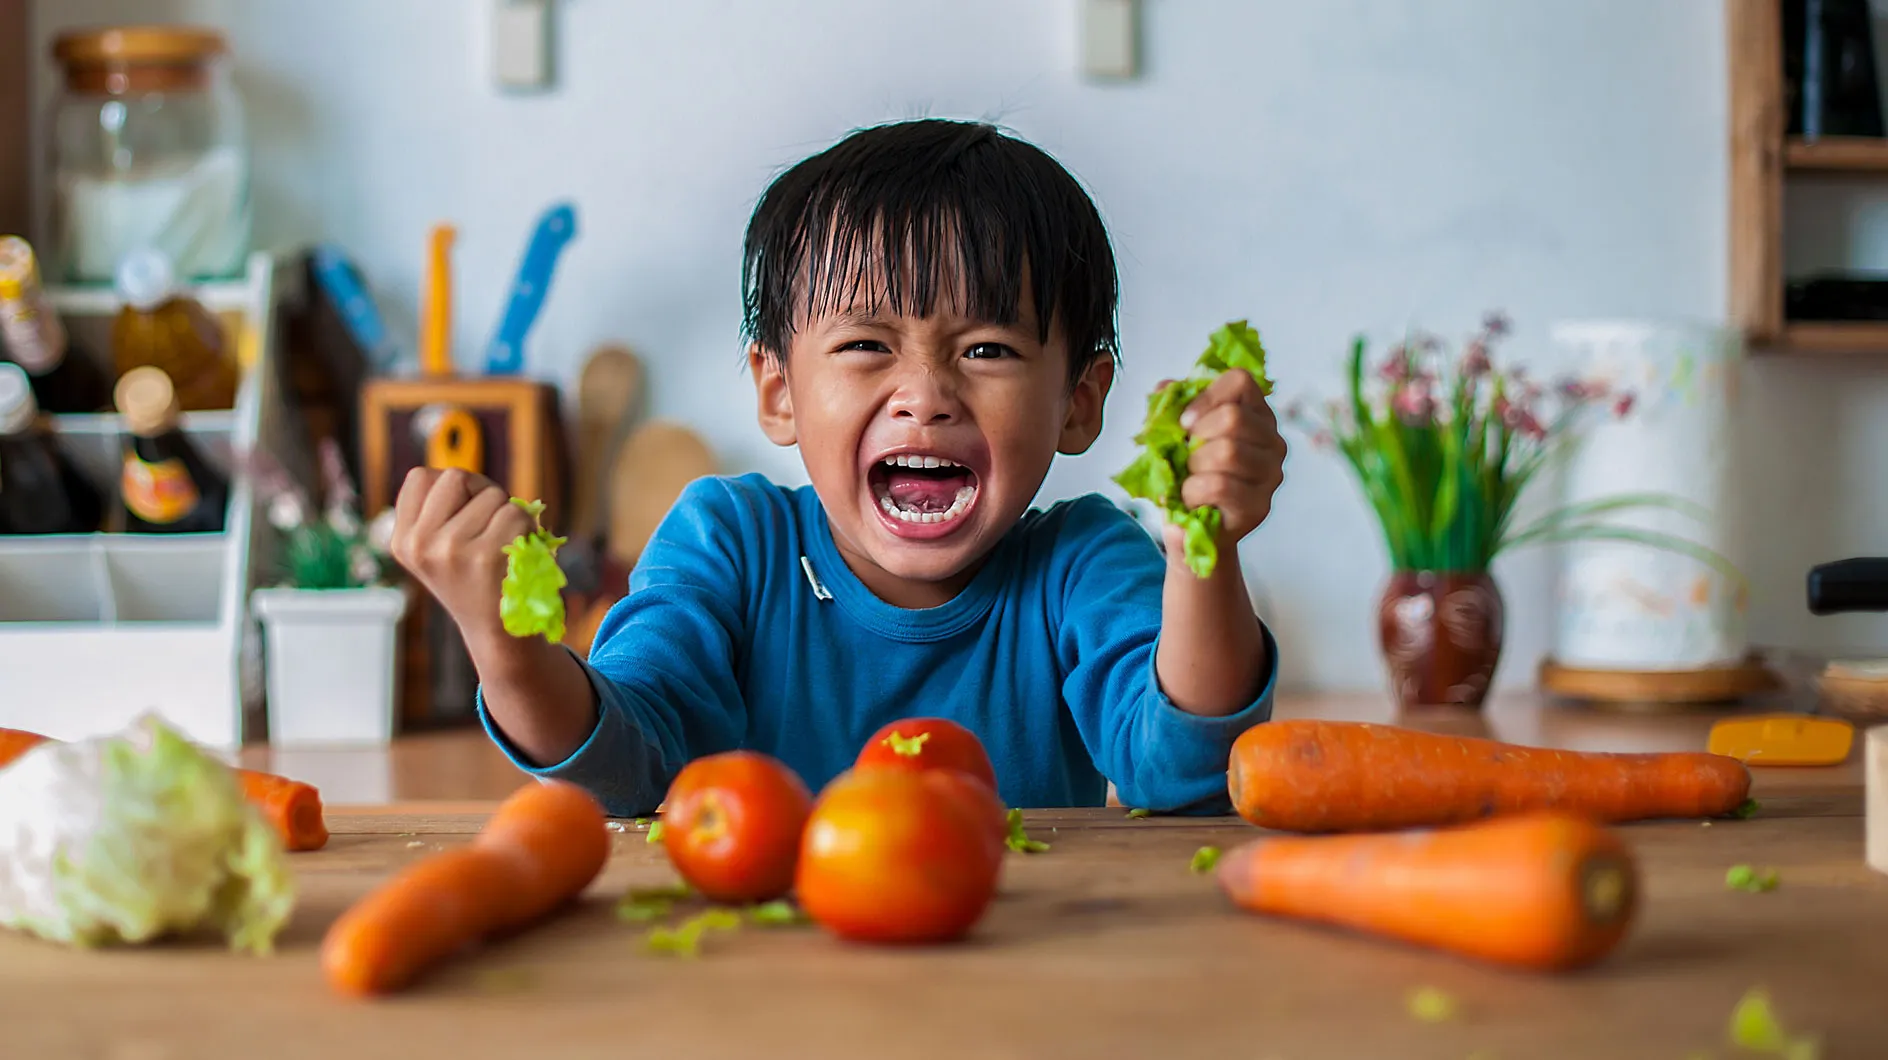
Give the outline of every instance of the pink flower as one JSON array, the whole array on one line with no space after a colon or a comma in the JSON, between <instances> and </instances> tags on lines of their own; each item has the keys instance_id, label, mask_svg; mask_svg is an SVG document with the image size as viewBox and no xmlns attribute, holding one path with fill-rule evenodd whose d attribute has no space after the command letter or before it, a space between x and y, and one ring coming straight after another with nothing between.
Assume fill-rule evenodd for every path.
<instances>
[{"instance_id":1,"label":"pink flower","mask_svg":"<svg viewBox=\"0 0 1888 1060\"><path fill-rule=\"evenodd\" d=\"M1412 365L1406 347L1400 343L1391 347L1383 364L1378 369L1379 376L1384 380L1393 384L1400 384L1410 377Z\"/></svg>"},{"instance_id":2,"label":"pink flower","mask_svg":"<svg viewBox=\"0 0 1888 1060\"><path fill-rule=\"evenodd\" d=\"M1523 410L1520 414L1517 430L1524 436L1536 440L1544 439L1546 434L1545 428L1532 412Z\"/></svg>"},{"instance_id":3,"label":"pink flower","mask_svg":"<svg viewBox=\"0 0 1888 1060\"><path fill-rule=\"evenodd\" d=\"M1635 395L1627 391L1618 396L1613 405L1613 412L1616 417L1622 418L1628 415L1634 406L1635 402Z\"/></svg>"},{"instance_id":4,"label":"pink flower","mask_svg":"<svg viewBox=\"0 0 1888 1060\"><path fill-rule=\"evenodd\" d=\"M1311 442L1314 447L1321 450L1327 450L1335 447L1335 438L1329 430L1317 430L1311 437Z\"/></svg>"},{"instance_id":5,"label":"pink flower","mask_svg":"<svg viewBox=\"0 0 1888 1060\"><path fill-rule=\"evenodd\" d=\"M1392 399L1392 407L1406 423L1419 423L1432 419L1434 412L1434 403L1429 387L1425 381L1420 380L1398 388Z\"/></svg>"},{"instance_id":6,"label":"pink flower","mask_svg":"<svg viewBox=\"0 0 1888 1060\"><path fill-rule=\"evenodd\" d=\"M1472 341L1466 346L1459 370L1460 374L1466 378L1475 379L1489 374L1492 369L1492 363L1485 343L1478 339Z\"/></svg>"},{"instance_id":7,"label":"pink flower","mask_svg":"<svg viewBox=\"0 0 1888 1060\"><path fill-rule=\"evenodd\" d=\"M1501 337L1507 335L1511 329L1511 322L1505 314L1495 310L1485 315L1482 325L1485 332L1492 337Z\"/></svg>"}]
</instances>

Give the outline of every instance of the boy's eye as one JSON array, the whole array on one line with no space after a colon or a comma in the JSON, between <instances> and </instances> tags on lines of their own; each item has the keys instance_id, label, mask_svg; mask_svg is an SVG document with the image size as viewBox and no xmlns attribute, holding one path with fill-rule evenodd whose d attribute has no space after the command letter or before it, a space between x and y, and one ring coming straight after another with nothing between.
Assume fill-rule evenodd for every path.
<instances>
[{"instance_id":1,"label":"boy's eye","mask_svg":"<svg viewBox=\"0 0 1888 1060\"><path fill-rule=\"evenodd\" d=\"M862 339L848 342L844 344L839 348L841 352L847 351L858 350L869 352L889 352L889 348L883 343L877 340Z\"/></svg>"},{"instance_id":2,"label":"boy's eye","mask_svg":"<svg viewBox=\"0 0 1888 1060\"><path fill-rule=\"evenodd\" d=\"M999 359L1018 356L1015 350L1003 344L991 342L975 344L967 350L965 356L971 359Z\"/></svg>"}]
</instances>

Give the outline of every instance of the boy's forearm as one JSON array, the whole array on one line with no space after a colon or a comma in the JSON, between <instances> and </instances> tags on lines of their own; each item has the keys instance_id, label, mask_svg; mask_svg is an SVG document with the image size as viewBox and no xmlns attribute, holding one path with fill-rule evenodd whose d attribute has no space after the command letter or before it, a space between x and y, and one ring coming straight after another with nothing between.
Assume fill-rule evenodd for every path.
<instances>
[{"instance_id":1,"label":"boy's forearm","mask_svg":"<svg viewBox=\"0 0 1888 1060\"><path fill-rule=\"evenodd\" d=\"M1247 594L1236 550L1225 546L1213 575L1201 580L1188 570L1178 556L1170 558L1164 584L1162 626L1155 667L1163 691L1176 707L1199 716L1230 715L1249 705L1260 692L1260 683L1269 669L1264 636Z\"/></svg>"},{"instance_id":2,"label":"boy's forearm","mask_svg":"<svg viewBox=\"0 0 1888 1060\"><path fill-rule=\"evenodd\" d=\"M486 710L516 750L537 766L551 766L563 761L582 746L596 726L598 706L589 678L569 650L538 638L521 639L502 634L467 645L479 677Z\"/></svg>"}]
</instances>

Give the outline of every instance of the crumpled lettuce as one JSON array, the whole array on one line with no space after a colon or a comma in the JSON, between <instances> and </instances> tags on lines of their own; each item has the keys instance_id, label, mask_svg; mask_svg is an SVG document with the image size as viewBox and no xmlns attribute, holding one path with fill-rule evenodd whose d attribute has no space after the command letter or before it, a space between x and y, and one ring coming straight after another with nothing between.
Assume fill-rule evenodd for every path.
<instances>
[{"instance_id":1,"label":"crumpled lettuce","mask_svg":"<svg viewBox=\"0 0 1888 1060\"><path fill-rule=\"evenodd\" d=\"M501 584L500 618L504 629L513 637L525 638L540 634L553 645L565 636L565 607L561 592L568 582L556 559L556 551L567 539L550 534L539 522L532 532L522 535L502 548L507 558L507 572ZM537 521L544 508L544 502L511 499Z\"/></svg>"},{"instance_id":2,"label":"crumpled lettuce","mask_svg":"<svg viewBox=\"0 0 1888 1060\"><path fill-rule=\"evenodd\" d=\"M1170 523L1184 528L1184 557L1196 577L1209 578L1216 566L1222 515L1215 506L1186 507L1181 497L1181 488L1188 474L1188 463L1194 449L1190 435L1179 423L1184 409L1226 371L1238 368L1249 372L1268 395L1272 386L1265 373L1265 352L1256 331L1245 320L1230 322L1213 333L1193 372L1152 392L1142 430L1134 440L1144 451L1114 479L1129 495L1160 505Z\"/></svg>"},{"instance_id":3,"label":"crumpled lettuce","mask_svg":"<svg viewBox=\"0 0 1888 1060\"><path fill-rule=\"evenodd\" d=\"M79 948L146 941L205 930L221 934L233 949L266 955L294 908L294 886L279 836L244 798L233 772L155 718L146 716L125 735L38 746L0 772L0 924Z\"/></svg>"}]
</instances>

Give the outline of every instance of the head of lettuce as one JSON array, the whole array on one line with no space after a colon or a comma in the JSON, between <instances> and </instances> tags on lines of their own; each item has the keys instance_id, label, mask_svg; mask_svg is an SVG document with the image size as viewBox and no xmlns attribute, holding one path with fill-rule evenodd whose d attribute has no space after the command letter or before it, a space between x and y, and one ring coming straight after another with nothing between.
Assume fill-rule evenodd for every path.
<instances>
[{"instance_id":1,"label":"head of lettuce","mask_svg":"<svg viewBox=\"0 0 1888 1060\"><path fill-rule=\"evenodd\" d=\"M279 837L245 800L233 772L154 717L146 716L121 735L36 747L0 771L0 924L68 945L92 947L211 932L222 935L233 949L266 954L294 906L293 883Z\"/></svg>"}]
</instances>

